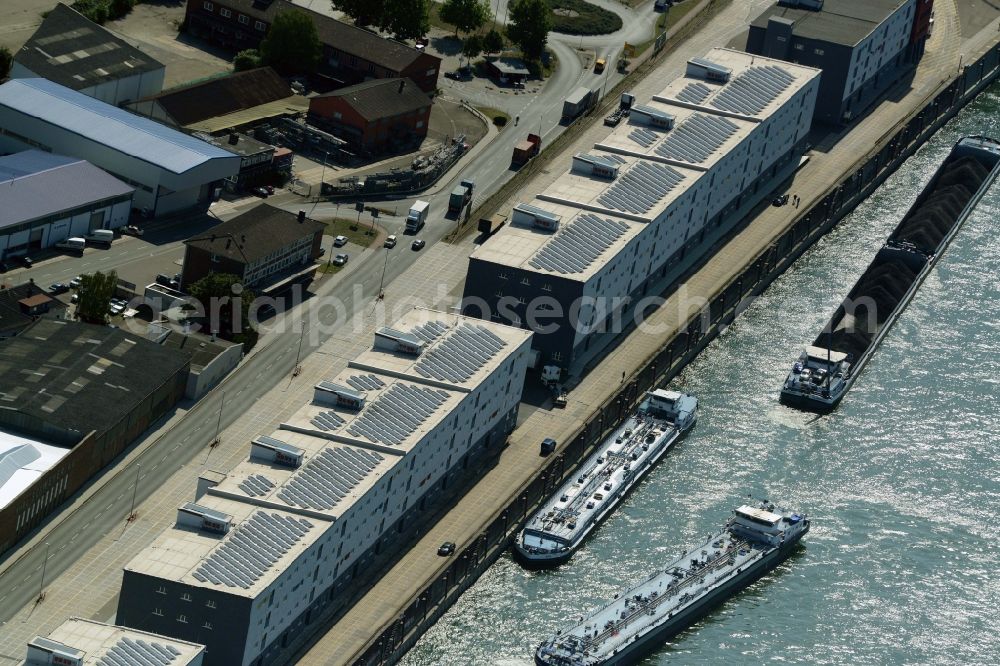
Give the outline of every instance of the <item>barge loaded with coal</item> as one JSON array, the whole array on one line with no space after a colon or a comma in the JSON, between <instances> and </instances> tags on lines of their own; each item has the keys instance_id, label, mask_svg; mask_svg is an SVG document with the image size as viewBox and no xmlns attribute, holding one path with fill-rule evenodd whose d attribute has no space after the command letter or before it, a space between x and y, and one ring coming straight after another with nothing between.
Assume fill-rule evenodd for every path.
<instances>
[{"instance_id":1,"label":"barge loaded with coal","mask_svg":"<svg viewBox=\"0 0 1000 666\"><path fill-rule=\"evenodd\" d=\"M803 351L785 380L780 396L781 402L797 408L818 412L827 412L835 408L858 376L898 316L909 302L961 226L1000 172L1000 142L984 137L965 137L957 143L815 341Z\"/></svg>"},{"instance_id":2,"label":"barge loaded with coal","mask_svg":"<svg viewBox=\"0 0 1000 666\"><path fill-rule=\"evenodd\" d=\"M651 577L624 592L542 643L535 652L536 666L614 666L633 663L705 615L722 602L785 560L809 529L810 523L806 515L777 509L766 500L754 505L744 505L734 509L722 532L713 534Z\"/></svg>"},{"instance_id":3,"label":"barge loaded with coal","mask_svg":"<svg viewBox=\"0 0 1000 666\"><path fill-rule=\"evenodd\" d=\"M612 511L626 494L697 420L697 398L683 393L658 389L648 393L636 412L599 445L585 462L531 518L517 536L514 546L515 557L524 565L537 568L557 565L567 561L584 539L601 520Z\"/></svg>"}]
</instances>

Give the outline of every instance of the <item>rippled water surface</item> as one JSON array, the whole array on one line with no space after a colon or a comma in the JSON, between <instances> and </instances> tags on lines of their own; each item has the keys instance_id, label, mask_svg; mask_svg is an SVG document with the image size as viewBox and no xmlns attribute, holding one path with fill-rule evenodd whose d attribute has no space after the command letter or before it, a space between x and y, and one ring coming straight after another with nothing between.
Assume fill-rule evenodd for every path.
<instances>
[{"instance_id":1,"label":"rippled water surface","mask_svg":"<svg viewBox=\"0 0 1000 666\"><path fill-rule=\"evenodd\" d=\"M1000 183L987 194L836 412L820 420L778 405L778 388L803 345L811 341L958 138L969 133L1000 137L1000 88L993 87L943 129L868 200L797 262L672 384L697 395L702 404L696 429L650 474L567 565L553 572L526 572L505 554L406 656L403 664L532 664L532 649L545 637L636 579L643 578L723 522L741 495L751 492L810 513L814 527L795 556L647 659L644 664L760 664L778 662L817 664L996 664L1000 653L1000 548L997 537L1000 502Z\"/></svg>"}]
</instances>

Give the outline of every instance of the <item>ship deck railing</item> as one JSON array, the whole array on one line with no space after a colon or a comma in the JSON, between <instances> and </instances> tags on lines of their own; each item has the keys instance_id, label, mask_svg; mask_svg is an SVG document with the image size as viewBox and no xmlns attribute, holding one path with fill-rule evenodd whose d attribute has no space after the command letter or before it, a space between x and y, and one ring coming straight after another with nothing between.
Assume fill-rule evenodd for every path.
<instances>
[{"instance_id":1,"label":"ship deck railing","mask_svg":"<svg viewBox=\"0 0 1000 666\"><path fill-rule=\"evenodd\" d=\"M687 570L688 575L670 585L655 597L647 597L644 601L637 602L631 613L624 618L615 620L613 625L603 630L593 638L584 637L584 649L587 651L614 637L625 628L642 617L651 616L654 622L659 620L654 611L660 604L676 597L677 593L701 580L709 574L733 562L740 549L753 550L755 544L748 540L740 540L733 543L717 557L695 571ZM637 589L663 573L659 572L632 589ZM605 606L602 610L614 603L617 599Z\"/></svg>"}]
</instances>

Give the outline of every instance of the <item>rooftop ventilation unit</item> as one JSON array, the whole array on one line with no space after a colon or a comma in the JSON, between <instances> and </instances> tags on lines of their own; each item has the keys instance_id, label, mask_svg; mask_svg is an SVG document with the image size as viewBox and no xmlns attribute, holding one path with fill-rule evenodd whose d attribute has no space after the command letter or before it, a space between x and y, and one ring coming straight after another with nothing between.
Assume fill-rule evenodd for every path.
<instances>
[{"instance_id":1,"label":"rooftop ventilation unit","mask_svg":"<svg viewBox=\"0 0 1000 666\"><path fill-rule=\"evenodd\" d=\"M365 405L366 393L357 391L328 381L322 381L314 387L314 402L327 406L338 406L356 410L362 409Z\"/></svg>"},{"instance_id":2,"label":"rooftop ventilation unit","mask_svg":"<svg viewBox=\"0 0 1000 666\"><path fill-rule=\"evenodd\" d=\"M778 0L777 4L782 7L806 9L810 10L819 11L823 9L824 0Z\"/></svg>"},{"instance_id":3,"label":"rooftop ventilation unit","mask_svg":"<svg viewBox=\"0 0 1000 666\"><path fill-rule=\"evenodd\" d=\"M675 120L674 116L649 106L641 105L637 105L632 107L630 116L633 121L648 126L668 130L673 128Z\"/></svg>"},{"instance_id":4,"label":"rooftop ventilation unit","mask_svg":"<svg viewBox=\"0 0 1000 666\"><path fill-rule=\"evenodd\" d=\"M573 158L572 169L585 174L608 179L613 180L618 177L619 169L618 163L608 158L594 156L584 153L577 153Z\"/></svg>"},{"instance_id":5,"label":"rooftop ventilation unit","mask_svg":"<svg viewBox=\"0 0 1000 666\"><path fill-rule=\"evenodd\" d=\"M275 438L267 436L259 436L251 442L251 458L279 464L287 467L298 468L302 463L304 451Z\"/></svg>"},{"instance_id":6,"label":"rooftop ventilation unit","mask_svg":"<svg viewBox=\"0 0 1000 666\"><path fill-rule=\"evenodd\" d=\"M550 231L556 231L559 227L561 217L539 207L526 204L517 204L512 211L511 224L523 224Z\"/></svg>"},{"instance_id":7,"label":"rooftop ventilation unit","mask_svg":"<svg viewBox=\"0 0 1000 666\"><path fill-rule=\"evenodd\" d=\"M82 666L85 652L51 639L37 636L27 643L26 666L46 666L50 665L69 666Z\"/></svg>"},{"instance_id":8,"label":"rooftop ventilation unit","mask_svg":"<svg viewBox=\"0 0 1000 666\"><path fill-rule=\"evenodd\" d=\"M704 58L697 57L690 59L687 63L686 76L705 79L711 81L725 83L729 81L732 73L731 69L718 64Z\"/></svg>"},{"instance_id":9,"label":"rooftop ventilation unit","mask_svg":"<svg viewBox=\"0 0 1000 666\"><path fill-rule=\"evenodd\" d=\"M228 515L194 503L188 502L178 509L177 524L220 534L228 534L232 521L232 517Z\"/></svg>"},{"instance_id":10,"label":"rooftop ventilation unit","mask_svg":"<svg viewBox=\"0 0 1000 666\"><path fill-rule=\"evenodd\" d=\"M424 349L425 343L420 338L415 335L396 330L388 327L382 327L375 332L374 348L414 355L420 355Z\"/></svg>"}]
</instances>

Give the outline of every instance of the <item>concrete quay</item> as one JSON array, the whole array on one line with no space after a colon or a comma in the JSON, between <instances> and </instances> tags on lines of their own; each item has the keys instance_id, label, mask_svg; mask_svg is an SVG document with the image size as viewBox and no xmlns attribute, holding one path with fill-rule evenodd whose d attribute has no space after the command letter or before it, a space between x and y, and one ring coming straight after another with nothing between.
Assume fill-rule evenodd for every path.
<instances>
[{"instance_id":1,"label":"concrete quay","mask_svg":"<svg viewBox=\"0 0 1000 666\"><path fill-rule=\"evenodd\" d=\"M702 304L719 304L734 317L745 293L758 293L771 278L762 279L757 289L736 288L745 270L758 265L757 279L777 274L816 238L866 195L949 116L974 95L986 73L980 72L975 85L964 85L953 95L948 91L957 78L967 79L970 68L960 63L976 63L982 54L996 49L998 38L996 22L965 41L960 39L955 4L946 0L937 5L936 30L917 72L824 153L817 152L795 176L786 191L800 195L802 206L765 209L701 268L646 321L661 334L632 331L573 390L566 410L534 413L513 434L498 464L299 660L301 664L392 663L408 649L424 629L450 605L502 551L522 515L530 511L537 492L526 492L533 484L542 488L556 484L566 469L562 461L539 458L538 444L542 437L555 437L562 452L579 440L597 438L610 422L638 392L632 376L622 379L621 369L649 369L649 361L663 356L665 342L683 336L686 343L675 358L671 344L668 365L673 372L713 337L704 328L692 333L692 317L698 328ZM606 131L594 126L554 160L564 165L569 155L587 148ZM542 172L504 205L509 206L541 190L559 174ZM435 548L446 539L460 544L460 556L450 561L437 557ZM798 245L786 248L788 255L773 257L778 240L800 236ZM655 72L657 81L679 63L667 58ZM836 214L821 219L819 207L837 206ZM654 368L653 379L667 373L666 367ZM693 42L683 50L687 55L699 50ZM639 98L651 91L636 86ZM725 297L737 290L741 297L734 300ZM595 411L601 413L601 421L590 420ZM948 109L937 104L947 97ZM546 465L549 478L541 479ZM713 323L723 318L708 315ZM650 76L645 83L655 88Z\"/></svg>"}]
</instances>

